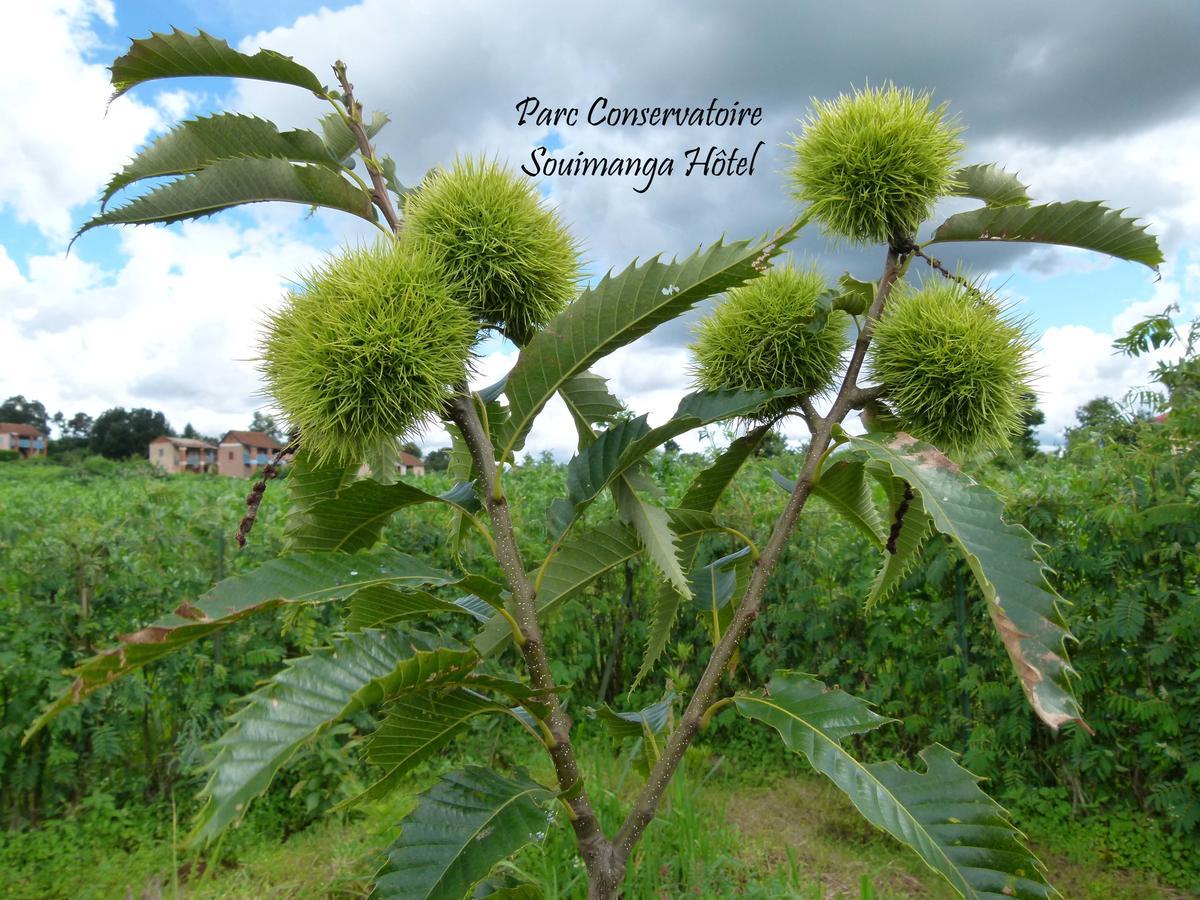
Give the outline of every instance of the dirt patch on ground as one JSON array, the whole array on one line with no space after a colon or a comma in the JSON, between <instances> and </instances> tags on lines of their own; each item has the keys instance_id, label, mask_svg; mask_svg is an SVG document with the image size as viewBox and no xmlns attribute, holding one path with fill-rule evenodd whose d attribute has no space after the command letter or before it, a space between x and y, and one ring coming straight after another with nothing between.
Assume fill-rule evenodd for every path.
<instances>
[{"instance_id":1,"label":"dirt patch on ground","mask_svg":"<svg viewBox=\"0 0 1200 900\"><path fill-rule=\"evenodd\" d=\"M823 897L860 897L865 880L879 897L956 897L955 893L932 878L917 874L895 858L895 850L882 844L887 839L862 818L850 804L814 779L791 779L766 787L742 788L725 796L727 821L738 828L764 865L774 868L796 863L813 882L820 881Z\"/></svg>"}]
</instances>

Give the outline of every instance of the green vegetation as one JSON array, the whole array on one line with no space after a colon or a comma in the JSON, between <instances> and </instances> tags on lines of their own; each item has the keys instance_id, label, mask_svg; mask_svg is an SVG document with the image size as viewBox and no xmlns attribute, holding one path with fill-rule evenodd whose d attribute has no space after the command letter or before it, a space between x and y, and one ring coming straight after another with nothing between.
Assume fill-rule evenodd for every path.
<instances>
[{"instance_id":1,"label":"green vegetation","mask_svg":"<svg viewBox=\"0 0 1200 900\"><path fill-rule=\"evenodd\" d=\"M754 627L733 680L749 688L774 668L802 668L853 691L899 721L859 747L870 758L909 757L934 740L958 751L1050 859L1066 897L1144 897L1200 888L1198 786L1200 702L1194 682L1200 637L1195 586L1200 532L1195 479L1197 421L1178 414L1164 423L1118 416L1083 428L1066 456L979 470L1048 546L1047 561L1075 600L1069 618L1080 640L1071 660L1081 675L1079 697L1098 733L1055 736L1039 727L1010 678L1003 646L983 628L987 614L973 584L940 542L925 547L926 564L864 618L858 611L871 578L856 565L867 539L839 528L831 506L817 503L810 528L789 549L768 600L773 625ZM295 607L283 620L249 619L97 692L20 751L18 735L63 682L57 671L84 656L107 634L130 631L229 574L271 557L282 542L286 481L269 489L250 546L235 555L231 535L247 485L221 477L158 476L144 466L93 460L75 467L16 464L0 467L3 614L13 627L0 640L5 702L0 744L0 809L6 822L0 869L17 875L15 896L109 896L156 882L169 890L173 866L196 896L347 895L369 883L379 848L418 792L436 780L432 767L420 768L395 795L324 822L321 815L370 778L358 756L375 720L362 714L341 731L326 734L283 773L242 827L229 833L208 876L194 875L195 850L172 846L172 797L180 840L198 808L204 745L218 737L231 703L289 658L328 642L339 625L329 606ZM651 829L631 881L641 897L671 885L702 885L706 897L741 884L749 897L816 897L816 885L857 896L865 876L877 896L929 896L937 887L914 857L903 857L834 790L802 776L768 737L729 710L716 714L665 818ZM620 570L600 580L550 623L548 637L573 710L608 702L639 709L658 698L654 686L631 689L641 659L612 649L619 628L640 641L650 624L658 576L641 563L628 596ZM550 541L544 510L565 489L565 467L543 460L513 470L517 534L532 555ZM770 473L794 471L796 455L750 460L742 487L720 509L738 529L760 528L784 500ZM384 533L386 545L449 564L445 535L453 510L423 506L400 512ZM480 720L456 752L464 762L526 765L547 774L518 726ZM569 895L573 839L560 820L544 846L517 859L523 873ZM701 615L687 614L666 651L667 672L679 691L694 683L708 635ZM629 745L619 755L594 722L580 712L586 766L602 766L626 801L637 780ZM652 472L675 498L705 462L694 454L662 453ZM731 539L710 536L698 551L704 562L732 548ZM450 478L434 475L411 483L434 493L452 486ZM62 860L62 846L84 847L85 859ZM816 570L805 562L818 550L827 563Z\"/></svg>"},{"instance_id":2,"label":"green vegetation","mask_svg":"<svg viewBox=\"0 0 1200 900\"><path fill-rule=\"evenodd\" d=\"M482 163L430 178L411 200L409 229L395 202L411 195L370 142L387 116L366 118L341 61L332 66L340 90L271 50L248 56L207 35L175 32L137 41L110 68L118 94L157 77L234 76L288 84L332 108L317 134L231 113L185 122L142 151L111 181L99 214L84 225L171 223L270 198L349 212L377 225L386 242L321 267L271 325L263 367L294 432L280 554L184 596L106 649L91 644L106 553L79 525L80 503L62 540L75 554L70 579L37 604L38 640L10 655L19 669L48 647L78 659L62 685L42 671L18 672L20 721L35 715L12 758L21 775L12 807L31 823L50 805L71 809L87 779L59 780L75 761L111 781L113 763L140 749L146 766L117 770L161 802L185 791L193 852L218 866L233 825L263 817L290 830L388 801L402 787L424 787L371 862L372 897L444 898L738 893L725 870L751 846L711 828L683 779L696 774L695 746L734 760L773 728L783 745L765 754L782 773L808 764L961 896L1056 897L1047 868L961 759L975 765L1017 809L1053 810L1041 792L1069 788L1078 809L1101 773L1158 819L1136 859L1174 880L1194 875L1181 844L1196 828L1191 705L1169 700L1192 687L1194 601L1169 586L1194 583L1194 554L1155 542L1131 571L1157 560L1159 595L1127 590L1081 623L1126 660L1095 659L1105 690L1095 697L1067 660L1068 625L1049 549L1012 518L1014 487L980 461L969 470L920 438L935 432L951 450L998 446L1032 420L1024 408L1027 338L915 243L937 197L959 192L984 204L941 223L931 240L1063 243L1156 267L1162 255L1146 229L1097 203L1033 205L1019 181L993 165L956 170L959 128L921 95L891 87L817 103L796 148L798 196L809 208L765 238L702 246L684 260L636 262L570 298L575 245L526 184ZM710 297L737 291L730 303L799 314L772 336L775 359L759 367L754 342L656 428L626 409L589 367ZM1183 367L1160 367L1154 400L1181 423L1165 448L1125 441L1171 463L1134 503L1141 525L1194 527L1192 471L1174 465L1195 449L1194 328ZM836 289L766 275L786 246L812 218L837 235L887 243L878 282L843 275ZM451 435L444 485L392 481L375 462L424 419L440 419ZM559 397L578 431L578 449L567 464L515 462L540 412ZM488 389L468 388L475 325L502 327L522 348L512 371ZM667 444L687 432L749 418L759 424L716 454L686 463ZM754 455L783 415L798 415L811 437L769 473ZM274 671L247 692L215 742L204 738L227 699L199 688L252 678L262 666ZM1103 730L1132 717L1136 730L1096 746L1075 683L1099 709L1127 690ZM914 260L955 284L913 304L904 283ZM919 361L970 357L946 384L904 360L932 336ZM1168 319L1129 336L1127 354L1182 339ZM207 744L199 791L165 751ZM801 866L791 865L744 884L746 891L800 889ZM278 457L250 491L236 541L244 546ZM138 601L180 563L173 558L128 586ZM126 722L104 737L103 702L125 703ZM78 603L78 621L53 621L60 589ZM847 320L852 347L836 380L838 324ZM842 425L858 409L868 414L868 433L852 436ZM865 367L877 325L882 338L875 380ZM132 184L149 190L112 209L106 201ZM116 556L119 574L134 573L137 545ZM931 321L912 316L931 302L946 309ZM1125 666L1149 646L1157 664ZM103 535L129 533L128 523L104 522ZM165 670L173 677L164 691L146 681ZM1091 572L1072 585L1087 604ZM829 346L815 354L808 339L825 331ZM564 821L575 842L550 839ZM299 776L283 798L284 768ZM48 546L38 530L30 554Z\"/></svg>"},{"instance_id":3,"label":"green vegetation","mask_svg":"<svg viewBox=\"0 0 1200 900\"><path fill-rule=\"evenodd\" d=\"M430 171L421 187L407 196L404 206L407 234L430 245L457 298L475 315L480 323L497 329L521 346L565 307L577 292L580 276L577 245L556 212L544 206L534 183L492 160L460 158L447 170Z\"/></svg>"},{"instance_id":4,"label":"green vegetation","mask_svg":"<svg viewBox=\"0 0 1200 900\"><path fill-rule=\"evenodd\" d=\"M696 359L696 379L700 387L710 390L732 387L742 390L772 390L779 385L792 385L805 395L819 394L831 386L847 345L845 316L839 311L829 311L821 328L813 328L814 317L821 311L821 299L827 288L816 268L802 271L789 267L778 268L740 289L733 290L697 327L697 339L692 349ZM768 421L787 411L794 399L782 398L771 402L755 413Z\"/></svg>"},{"instance_id":5,"label":"green vegetation","mask_svg":"<svg viewBox=\"0 0 1200 900\"><path fill-rule=\"evenodd\" d=\"M409 436L434 420L469 362L476 329L465 308L450 293L441 278L441 264L436 257L411 244L399 245L390 241L346 252L306 276L281 309L271 315L268 334L262 340L262 370L269 390L294 426L304 432L307 452L319 462L378 461L381 450L399 436Z\"/></svg>"}]
</instances>

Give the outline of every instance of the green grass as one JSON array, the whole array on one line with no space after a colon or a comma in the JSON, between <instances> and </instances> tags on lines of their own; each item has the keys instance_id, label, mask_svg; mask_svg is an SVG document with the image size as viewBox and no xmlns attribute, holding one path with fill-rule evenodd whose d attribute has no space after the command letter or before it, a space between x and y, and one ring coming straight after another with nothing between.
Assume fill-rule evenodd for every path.
<instances>
[{"instance_id":1,"label":"green grass","mask_svg":"<svg viewBox=\"0 0 1200 900\"><path fill-rule=\"evenodd\" d=\"M724 898L948 898L956 896L913 856L866 823L832 785L812 775L738 771L727 759L713 764L697 754L669 789L667 801L631 860L625 887L627 900L691 897ZM433 780L431 774L405 791L365 808L352 820L329 820L282 839L265 809L227 839L214 864L199 862L185 850L172 851L172 834L182 835L186 822L172 828L170 806L135 812L104 807L0 846L0 869L7 871L6 898L186 897L191 898L333 898L366 896L382 848L391 841L416 792ZM1033 835L1035 847L1049 866L1052 880L1065 897L1113 900L1186 897L1146 874L1107 869L1092 858L1070 857L1070 836ZM583 900L587 887L569 827L561 819L541 846L528 848L506 865L510 874L539 883L546 900ZM640 782L621 757L615 757L605 748L591 747L586 757L590 783L617 785L615 792L593 787L595 805L607 831L614 830ZM539 759L532 770L545 781L551 772Z\"/></svg>"}]
</instances>

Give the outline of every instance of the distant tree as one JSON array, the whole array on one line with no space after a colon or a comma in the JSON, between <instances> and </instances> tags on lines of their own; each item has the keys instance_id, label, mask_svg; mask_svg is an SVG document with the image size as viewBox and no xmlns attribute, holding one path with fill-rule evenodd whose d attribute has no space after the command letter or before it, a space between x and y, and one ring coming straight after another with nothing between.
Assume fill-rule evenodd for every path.
<instances>
[{"instance_id":1,"label":"distant tree","mask_svg":"<svg viewBox=\"0 0 1200 900\"><path fill-rule=\"evenodd\" d=\"M48 451L51 456L60 456L69 451L75 456L86 456L93 420L87 413L79 412L67 420L62 412L57 412L52 419L59 436L49 442Z\"/></svg>"},{"instance_id":2,"label":"distant tree","mask_svg":"<svg viewBox=\"0 0 1200 900\"><path fill-rule=\"evenodd\" d=\"M422 459L422 452L420 447L414 442L409 441L403 444L401 448L402 451L411 455L418 459Z\"/></svg>"},{"instance_id":3,"label":"distant tree","mask_svg":"<svg viewBox=\"0 0 1200 900\"><path fill-rule=\"evenodd\" d=\"M9 398L0 405L0 421L12 423L34 425L44 432L48 432L50 419L44 405L40 402L26 399L23 395L16 395Z\"/></svg>"},{"instance_id":4,"label":"distant tree","mask_svg":"<svg viewBox=\"0 0 1200 900\"><path fill-rule=\"evenodd\" d=\"M282 441L285 439L285 434L282 428L276 420L274 416L260 412L262 411L254 411L252 422L248 430L254 432L266 433L277 440Z\"/></svg>"},{"instance_id":5,"label":"distant tree","mask_svg":"<svg viewBox=\"0 0 1200 900\"><path fill-rule=\"evenodd\" d=\"M1026 459L1032 459L1040 453L1040 443L1037 437L1037 428L1045 423L1045 413L1036 406L1036 394L1028 391L1024 396L1029 405L1023 417L1023 433L1013 441L1013 454Z\"/></svg>"},{"instance_id":6,"label":"distant tree","mask_svg":"<svg viewBox=\"0 0 1200 900\"><path fill-rule=\"evenodd\" d=\"M759 457L766 458L775 457L787 452L787 447L785 439L775 431L771 431L762 439L755 451L755 455Z\"/></svg>"},{"instance_id":7,"label":"distant tree","mask_svg":"<svg viewBox=\"0 0 1200 900\"><path fill-rule=\"evenodd\" d=\"M664 452L671 454L678 454L681 448L679 444L673 439L668 439L663 446Z\"/></svg>"},{"instance_id":8,"label":"distant tree","mask_svg":"<svg viewBox=\"0 0 1200 900\"><path fill-rule=\"evenodd\" d=\"M1068 451L1081 444L1091 444L1102 445L1113 442L1131 444L1136 436L1133 424L1117 404L1110 397L1097 397L1076 409L1077 426L1067 430L1066 437Z\"/></svg>"},{"instance_id":9,"label":"distant tree","mask_svg":"<svg viewBox=\"0 0 1200 900\"><path fill-rule=\"evenodd\" d=\"M93 418L84 412L77 412L61 426L62 437L86 441L90 436L93 425Z\"/></svg>"},{"instance_id":10,"label":"distant tree","mask_svg":"<svg viewBox=\"0 0 1200 900\"><path fill-rule=\"evenodd\" d=\"M201 437L189 421L183 430L182 437L188 439L198 439Z\"/></svg>"},{"instance_id":11,"label":"distant tree","mask_svg":"<svg viewBox=\"0 0 1200 900\"><path fill-rule=\"evenodd\" d=\"M145 408L137 408L127 411L122 406L102 412L93 423L88 446L92 451L112 459L123 459L135 456L148 457L148 443L158 436L175 434L163 413Z\"/></svg>"},{"instance_id":12,"label":"distant tree","mask_svg":"<svg viewBox=\"0 0 1200 900\"><path fill-rule=\"evenodd\" d=\"M449 448L440 448L430 451L427 455L424 460L426 468L431 471L445 471L449 467L450 452Z\"/></svg>"}]
</instances>

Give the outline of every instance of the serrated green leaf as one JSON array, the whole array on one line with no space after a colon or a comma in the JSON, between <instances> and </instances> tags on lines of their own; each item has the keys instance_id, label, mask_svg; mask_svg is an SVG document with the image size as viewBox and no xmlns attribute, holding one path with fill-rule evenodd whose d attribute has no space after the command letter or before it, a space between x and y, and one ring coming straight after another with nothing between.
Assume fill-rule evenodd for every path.
<instances>
[{"instance_id":1,"label":"serrated green leaf","mask_svg":"<svg viewBox=\"0 0 1200 900\"><path fill-rule=\"evenodd\" d=\"M771 238L753 244L743 241L727 244L719 242L706 250L701 248L684 260L664 264L656 257L641 265L632 264L619 275L607 274L597 285L586 290L526 345L508 378L505 390L511 415L497 457L509 459L546 403L572 378L582 373L594 362L692 308L698 301L746 283L764 272L771 261L800 229L799 221Z\"/></svg>"},{"instance_id":2,"label":"serrated green leaf","mask_svg":"<svg viewBox=\"0 0 1200 900\"><path fill-rule=\"evenodd\" d=\"M640 554L642 547L633 531L623 523L611 522L605 525L575 534L563 544L546 565L539 587L536 600L540 622L545 622L549 615L600 576ZM513 637L508 624L498 615L487 623L473 642L482 656L490 656Z\"/></svg>"},{"instance_id":3,"label":"serrated green leaf","mask_svg":"<svg viewBox=\"0 0 1200 900\"><path fill-rule=\"evenodd\" d=\"M570 527L602 492L620 476L639 464L649 452L682 433L720 421L754 412L770 399L788 395L788 391L769 392L720 390L697 392L683 397L673 417L662 425L654 428L649 426L644 415L635 419L618 422L596 436L594 442L582 450L568 463L566 484L572 513L562 530Z\"/></svg>"},{"instance_id":4,"label":"serrated green leaf","mask_svg":"<svg viewBox=\"0 0 1200 900\"><path fill-rule=\"evenodd\" d=\"M772 423L766 423L753 429L745 435L733 441L716 459L713 464L696 475L680 502L680 508L711 514L727 487L772 428ZM646 648L634 682L635 687L646 677L665 649L682 599L676 590L668 585L661 588L654 597ZM676 533L679 538L679 559L685 570L691 571L700 542L700 531L684 535L677 524Z\"/></svg>"},{"instance_id":5,"label":"serrated green leaf","mask_svg":"<svg viewBox=\"0 0 1200 900\"><path fill-rule=\"evenodd\" d=\"M669 515L664 509L646 501L632 488L621 480L613 484L613 493L619 515L632 527L640 542L655 565L684 599L692 597L687 578L679 562L677 539L671 528Z\"/></svg>"},{"instance_id":6,"label":"serrated green leaf","mask_svg":"<svg viewBox=\"0 0 1200 900\"><path fill-rule=\"evenodd\" d=\"M90 658L70 671L75 677L71 686L38 717L26 733L25 741L68 706L73 705L97 689L200 638L206 637L245 617L287 603L312 603L345 597L362 588L376 584L411 586L452 583L454 579L419 559L397 551L389 550L368 555L336 553L297 553L269 561L249 572L225 579L194 601L184 601L169 615L140 630L119 637L119 645Z\"/></svg>"},{"instance_id":7,"label":"serrated green leaf","mask_svg":"<svg viewBox=\"0 0 1200 900\"><path fill-rule=\"evenodd\" d=\"M289 479L291 502L285 527L285 536L289 551L336 550L350 552L371 547L377 542L390 517L402 508L427 503L442 503L459 513L470 514L480 507L471 484L459 484L444 494L433 495L403 481L386 484L367 479L351 480L352 468L330 465L315 467L302 451L295 460Z\"/></svg>"},{"instance_id":8,"label":"serrated green leaf","mask_svg":"<svg viewBox=\"0 0 1200 900\"><path fill-rule=\"evenodd\" d=\"M634 742L631 749L638 770L647 775L661 754L656 736L664 731L671 720L672 705L676 695L670 691L663 700L637 711L619 712L605 704L594 711L595 717L618 745L630 739Z\"/></svg>"},{"instance_id":9,"label":"serrated green leaf","mask_svg":"<svg viewBox=\"0 0 1200 900\"><path fill-rule=\"evenodd\" d=\"M366 754L368 761L386 768L386 772L360 794L341 804L340 809L381 799L392 792L412 770L444 748L468 727L472 719L481 715L515 715L507 705L470 690L460 688L451 691L411 693L400 697L388 705L385 720L368 740Z\"/></svg>"},{"instance_id":10,"label":"serrated green leaf","mask_svg":"<svg viewBox=\"0 0 1200 900\"><path fill-rule=\"evenodd\" d=\"M964 556L987 603L988 611L1013 663L1023 689L1037 715L1053 729L1071 721L1087 728L1068 682L1071 671L1064 643L1068 634L1058 605L1059 597L1046 579L1046 568L1032 535L1025 528L1004 522L1002 502L992 491L974 481L938 450L902 433L893 435L869 434L850 438L849 452L858 458L888 467L890 474L907 482L919 494L936 530L950 538Z\"/></svg>"},{"instance_id":11,"label":"serrated green leaf","mask_svg":"<svg viewBox=\"0 0 1200 900\"><path fill-rule=\"evenodd\" d=\"M416 590L399 591L385 585L375 585L356 592L348 599L349 612L346 618L346 629L355 631L394 623L414 618L425 618L441 612L450 612L458 614L471 614L469 610L459 604L440 599L425 591Z\"/></svg>"},{"instance_id":12,"label":"serrated green leaf","mask_svg":"<svg viewBox=\"0 0 1200 900\"><path fill-rule=\"evenodd\" d=\"M642 737L645 728L656 734L661 733L669 722L674 695L670 695L662 700L640 710L625 712L618 712L606 704L595 710L595 715L612 739L619 740Z\"/></svg>"},{"instance_id":13,"label":"serrated green leaf","mask_svg":"<svg viewBox=\"0 0 1200 900\"><path fill-rule=\"evenodd\" d=\"M244 814L251 800L265 791L278 770L309 740L343 718L405 691L417 690L452 680L462 680L480 659L475 652L430 634L394 628L386 631L369 630L336 637L331 647L315 651L311 656L292 660L264 686L246 698L247 703L230 718L231 724L214 746L210 778L202 793L204 804L191 837L207 843Z\"/></svg>"},{"instance_id":14,"label":"serrated green leaf","mask_svg":"<svg viewBox=\"0 0 1200 900\"><path fill-rule=\"evenodd\" d=\"M343 164L347 163L358 149L357 139L340 112L335 111L327 114L320 119L320 123L323 135L323 144L329 157ZM370 122L363 122L368 138L374 138L390 120L384 112L373 111Z\"/></svg>"},{"instance_id":15,"label":"serrated green leaf","mask_svg":"<svg viewBox=\"0 0 1200 900\"><path fill-rule=\"evenodd\" d=\"M101 211L116 192L142 179L194 173L220 160L239 158L272 158L323 165L336 170L339 162L329 152L319 136L308 130L280 132L273 123L256 117L230 113L223 113L182 122L144 149L109 181L101 196Z\"/></svg>"},{"instance_id":16,"label":"serrated green leaf","mask_svg":"<svg viewBox=\"0 0 1200 900\"><path fill-rule=\"evenodd\" d=\"M776 672L764 695L737 694L735 705L742 714L775 727L789 748L806 756L813 767L826 776L846 794L867 820L914 850L923 861L966 898L1045 898L1057 894L1046 882L1043 866L1022 843L1020 834L1007 822L1000 807L978 787L978 779L955 762L953 753L937 744L921 752L927 772L906 771L893 762L862 764L840 745L845 737L870 731L887 721L870 710L866 702L797 672Z\"/></svg>"},{"instance_id":17,"label":"serrated green leaf","mask_svg":"<svg viewBox=\"0 0 1200 900\"><path fill-rule=\"evenodd\" d=\"M714 460L713 464L696 475L678 505L682 508L710 512L714 510L725 490L771 429L772 424L763 424L753 429L745 435L735 440ZM685 557L685 562L690 564L690 560Z\"/></svg>"},{"instance_id":18,"label":"serrated green leaf","mask_svg":"<svg viewBox=\"0 0 1200 900\"><path fill-rule=\"evenodd\" d=\"M324 87L315 74L292 59L275 51L263 49L251 56L232 49L227 42L200 31L193 35L173 28L171 33L151 33L150 38L134 39L128 52L115 60L111 68L111 81L114 89L113 100L139 84L162 78L207 76L245 78L293 85L323 96Z\"/></svg>"},{"instance_id":19,"label":"serrated green leaf","mask_svg":"<svg viewBox=\"0 0 1200 900\"><path fill-rule=\"evenodd\" d=\"M579 447L581 451L594 440L593 425L610 423L625 410L625 405L607 389L607 380L589 371L585 370L565 382L559 392L574 420L580 437Z\"/></svg>"},{"instance_id":20,"label":"serrated green leaf","mask_svg":"<svg viewBox=\"0 0 1200 900\"><path fill-rule=\"evenodd\" d=\"M983 200L988 207L1027 206L1031 203L1031 198L1028 194L1028 186L1022 183L1012 174L1001 168L997 163L966 166L955 173L954 180L960 186L952 192L954 196L968 197Z\"/></svg>"},{"instance_id":21,"label":"serrated green leaf","mask_svg":"<svg viewBox=\"0 0 1200 900\"><path fill-rule=\"evenodd\" d=\"M813 485L812 494L819 497L840 514L872 543L876 548L882 548L887 536L887 531L881 519L862 463L846 460L835 460L824 466L817 482ZM789 495L795 488L795 482L776 472L772 472L772 479Z\"/></svg>"},{"instance_id":22,"label":"serrated green leaf","mask_svg":"<svg viewBox=\"0 0 1200 900\"><path fill-rule=\"evenodd\" d=\"M920 553L933 529L932 521L926 512L920 495L906 491L908 485L900 479L886 475L882 479L888 503L889 523L883 555L883 562L878 571L864 605L868 609L887 599L920 559Z\"/></svg>"},{"instance_id":23,"label":"serrated green leaf","mask_svg":"<svg viewBox=\"0 0 1200 900\"><path fill-rule=\"evenodd\" d=\"M1080 248L1143 264L1157 271L1164 259L1155 236L1147 233L1145 226L1096 201L1073 201L1033 206L986 207L954 215L939 226L927 244L961 241L996 241L1053 244Z\"/></svg>"},{"instance_id":24,"label":"serrated green leaf","mask_svg":"<svg viewBox=\"0 0 1200 900\"><path fill-rule=\"evenodd\" d=\"M628 525L620 522L610 522L596 528L576 533L564 543L546 565L539 584L536 601L540 621L545 622L552 613L576 596L596 579L642 554L643 548L636 535ZM676 537L681 541L716 528L711 516L690 510L666 509ZM473 642L482 656L490 656L513 638L508 624L499 616L492 616Z\"/></svg>"},{"instance_id":25,"label":"serrated green leaf","mask_svg":"<svg viewBox=\"0 0 1200 900\"><path fill-rule=\"evenodd\" d=\"M335 171L320 165L297 165L284 159L236 158L217 161L196 172L162 185L124 204L93 217L79 229L73 240L95 227L106 225L134 225L156 223L172 223L206 216L228 208L257 202L280 201L349 212L373 223L376 219L370 197Z\"/></svg>"},{"instance_id":26,"label":"serrated green leaf","mask_svg":"<svg viewBox=\"0 0 1200 900\"><path fill-rule=\"evenodd\" d=\"M707 565L692 573L691 583L693 587L693 608L704 623L715 646L729 627L736 605L732 602L735 596L740 597L746 586L753 561L748 546L714 560Z\"/></svg>"},{"instance_id":27,"label":"serrated green leaf","mask_svg":"<svg viewBox=\"0 0 1200 900\"><path fill-rule=\"evenodd\" d=\"M490 769L470 766L446 775L420 797L414 810L401 822L402 834L387 851L387 860L378 876L372 897L411 900L422 898L462 898L487 876L495 864L530 843L541 843L550 826L551 819L541 805L553 799L554 794L522 773L514 779L505 778Z\"/></svg>"}]
</instances>

